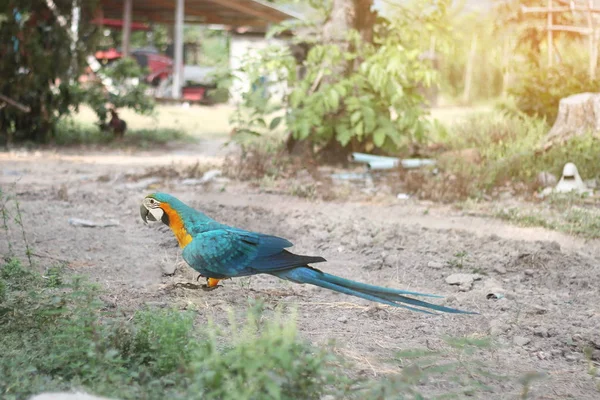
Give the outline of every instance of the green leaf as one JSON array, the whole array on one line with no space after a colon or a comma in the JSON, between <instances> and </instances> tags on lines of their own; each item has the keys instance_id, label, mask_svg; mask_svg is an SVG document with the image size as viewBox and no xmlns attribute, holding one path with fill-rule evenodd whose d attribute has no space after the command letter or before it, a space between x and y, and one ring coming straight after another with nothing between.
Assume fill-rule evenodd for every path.
<instances>
[{"instance_id":1,"label":"green leaf","mask_svg":"<svg viewBox=\"0 0 600 400\"><path fill-rule=\"evenodd\" d=\"M275 130L280 124L282 120L282 117L276 117L272 119L270 124L269 127L270 130Z\"/></svg>"},{"instance_id":2,"label":"green leaf","mask_svg":"<svg viewBox=\"0 0 600 400\"><path fill-rule=\"evenodd\" d=\"M352 125L356 125L357 124L360 119L361 121L362 115L361 111L356 111L352 113L351 117L351 121Z\"/></svg>"},{"instance_id":3,"label":"green leaf","mask_svg":"<svg viewBox=\"0 0 600 400\"><path fill-rule=\"evenodd\" d=\"M340 124L335 127L336 134L336 138L338 141L342 146L346 146L350 141L352 137L352 132L349 128L349 127L344 124Z\"/></svg>"},{"instance_id":4,"label":"green leaf","mask_svg":"<svg viewBox=\"0 0 600 400\"><path fill-rule=\"evenodd\" d=\"M340 97L337 91L333 88L329 91L329 104L332 112L338 109L340 104Z\"/></svg>"},{"instance_id":5,"label":"green leaf","mask_svg":"<svg viewBox=\"0 0 600 400\"><path fill-rule=\"evenodd\" d=\"M381 128L379 128L373 132L373 140L374 144L378 147L382 147L385 141L387 135L385 129Z\"/></svg>"}]
</instances>

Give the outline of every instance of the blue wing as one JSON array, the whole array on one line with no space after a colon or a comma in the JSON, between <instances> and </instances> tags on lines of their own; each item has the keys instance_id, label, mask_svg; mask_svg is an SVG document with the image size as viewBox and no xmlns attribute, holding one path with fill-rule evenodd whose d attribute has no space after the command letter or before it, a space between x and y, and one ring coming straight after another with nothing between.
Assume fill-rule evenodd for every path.
<instances>
[{"instance_id":1,"label":"blue wing","mask_svg":"<svg viewBox=\"0 0 600 400\"><path fill-rule=\"evenodd\" d=\"M195 236L194 240L186 246L183 252L183 258L189 265L204 276L219 279L230 277L243 276L272 272L313 263L325 261L322 257L312 257L293 254L284 249L293 245L283 238L230 228L224 228L206 232Z\"/></svg>"}]
</instances>

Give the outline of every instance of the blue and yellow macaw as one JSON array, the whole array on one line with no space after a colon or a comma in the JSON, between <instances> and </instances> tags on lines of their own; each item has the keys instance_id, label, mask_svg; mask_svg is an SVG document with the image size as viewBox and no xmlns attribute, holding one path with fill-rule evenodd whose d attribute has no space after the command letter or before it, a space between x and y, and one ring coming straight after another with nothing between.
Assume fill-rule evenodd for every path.
<instances>
[{"instance_id":1,"label":"blue and yellow macaw","mask_svg":"<svg viewBox=\"0 0 600 400\"><path fill-rule=\"evenodd\" d=\"M473 314L469 312L430 303L406 296L441 297L440 296L377 286L361 283L325 273L308 265L326 261L323 257L297 255L285 250L293 244L282 238L244 230L219 223L168 194L162 193L154 193L145 197L139 210L143 221L161 221L171 228L183 252L183 259L202 276L207 278L207 287L215 288L220 280L236 277L248 276L265 273L297 283L306 283L376 302L421 312L430 313L427 309L443 312Z\"/></svg>"}]
</instances>

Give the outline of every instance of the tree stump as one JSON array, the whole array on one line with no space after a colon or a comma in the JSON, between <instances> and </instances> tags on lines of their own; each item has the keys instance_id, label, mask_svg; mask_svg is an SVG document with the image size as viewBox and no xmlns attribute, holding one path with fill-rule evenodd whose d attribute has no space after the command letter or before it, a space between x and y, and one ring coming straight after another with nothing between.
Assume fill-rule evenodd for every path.
<instances>
[{"instance_id":1,"label":"tree stump","mask_svg":"<svg viewBox=\"0 0 600 400\"><path fill-rule=\"evenodd\" d=\"M581 93L560 99L558 115L553 126L544 139L542 143L541 150L546 151L555 145L563 143L574 137L590 133L596 137L600 138L600 93Z\"/></svg>"}]
</instances>

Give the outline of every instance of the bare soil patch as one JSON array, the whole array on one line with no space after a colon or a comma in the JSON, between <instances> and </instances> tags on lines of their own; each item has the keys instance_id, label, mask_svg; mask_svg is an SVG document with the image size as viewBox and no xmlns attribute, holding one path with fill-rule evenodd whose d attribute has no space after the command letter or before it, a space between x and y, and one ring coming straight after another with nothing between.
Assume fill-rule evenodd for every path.
<instances>
[{"instance_id":1,"label":"bare soil patch","mask_svg":"<svg viewBox=\"0 0 600 400\"><path fill-rule=\"evenodd\" d=\"M409 201L310 201L288 196L261 193L259 189L220 178L205 184L184 184L178 174L156 174L157 180L144 187L142 180L148 178L148 171L161 165L204 163L217 166L222 160L213 141L180 149L141 152L81 154L58 151L0 154L0 185L19 199L30 241L38 259L67 261L72 272L86 274L106 288L106 301L128 311L146 304L196 309L201 321L215 320L226 324L228 310L244 312L250 298L262 298L270 310L283 303L296 308L301 335L320 345L334 339L336 351L356 361L358 368L351 373L377 377L400 370L394 354L401 349L443 347L443 336L474 337L493 336L498 347L478 355L483 362L511 376L520 376L533 371L546 373L546 378L533 384L530 396L537 399L598 399L600 379L589 372L589 366L600 363L600 307L598 287L600 283L600 242L583 240L538 228L519 228L494 220L470 216L448 207ZM441 303L479 312L478 316L425 315L383 306L313 287L296 285L267 275L223 282L223 287L209 292L197 289L195 272L181 263L180 251L173 236L165 226L144 226L137 211L142 197L153 190L169 192L224 223L286 237L295 243L294 252L323 256L330 261L320 266L324 271L365 282L445 295ZM515 379L495 384L487 399L518 398L521 388ZM119 226L91 228L71 226L69 218L119 221ZM478 274L471 286L449 285L445 279L455 273ZM487 298L491 292L505 295L500 299ZM7 241L0 240L0 251L5 254ZM590 348L591 360L584 356L585 349ZM175 265L174 275L164 275Z\"/></svg>"}]
</instances>

